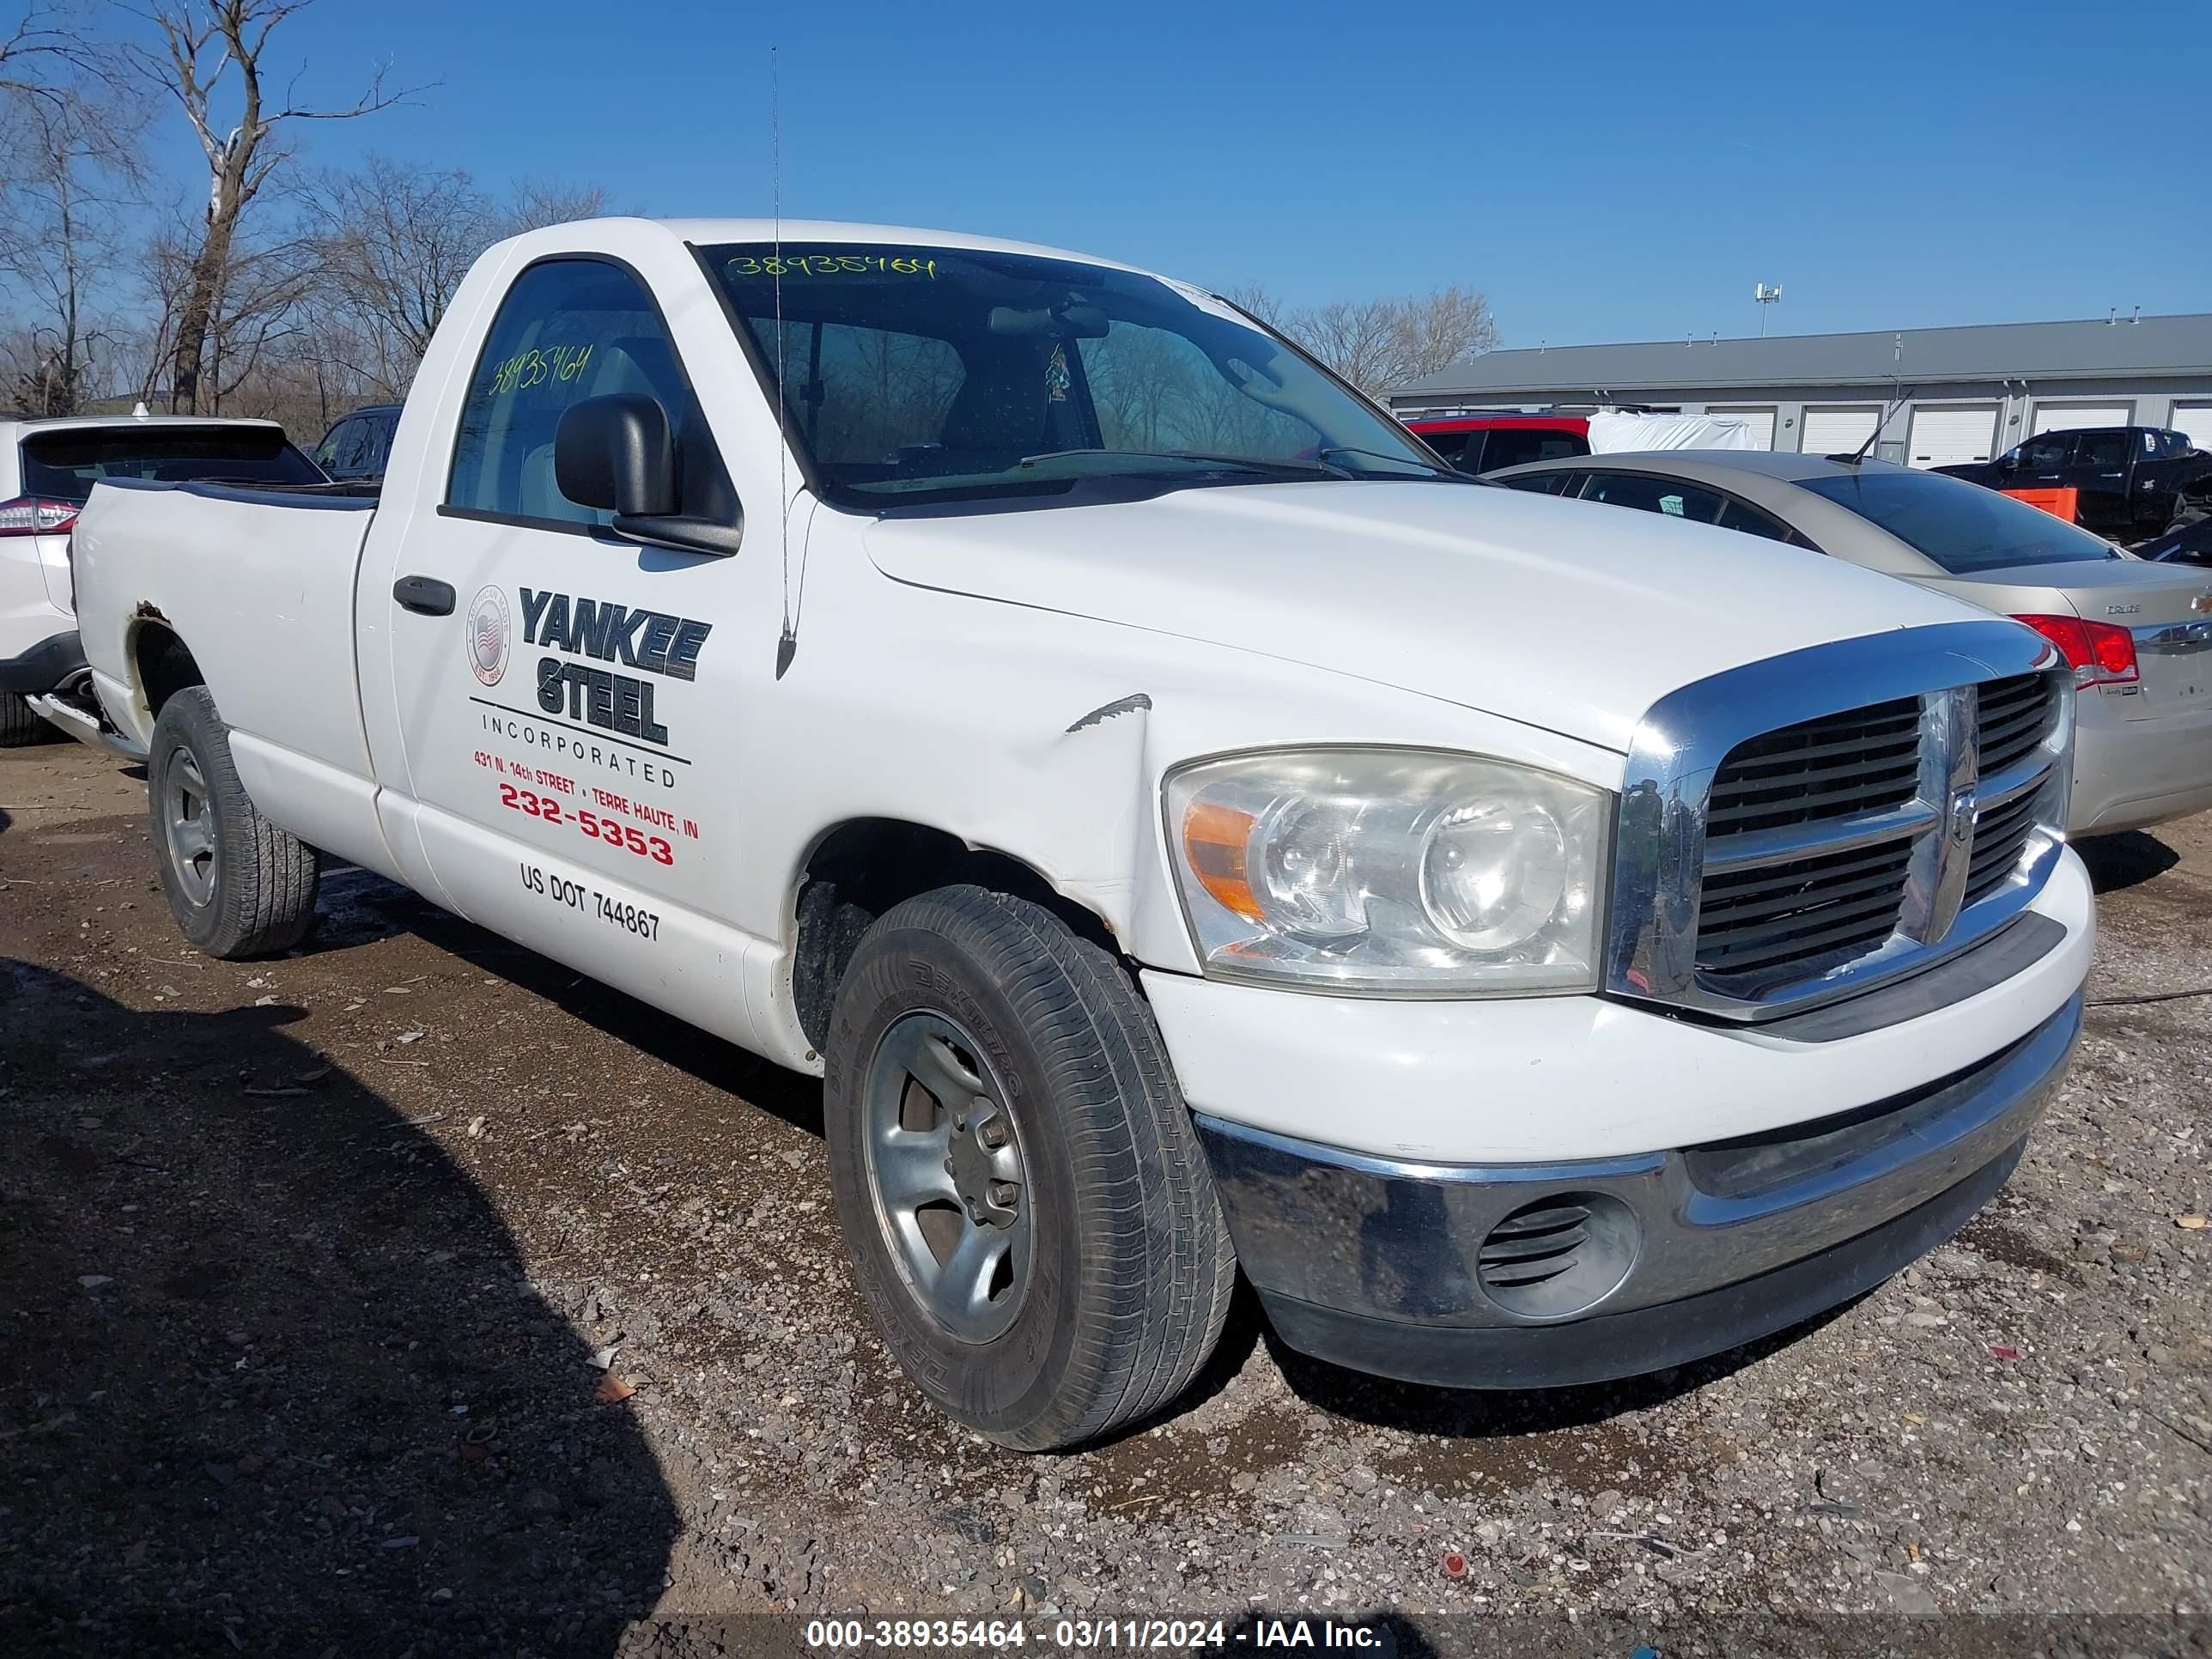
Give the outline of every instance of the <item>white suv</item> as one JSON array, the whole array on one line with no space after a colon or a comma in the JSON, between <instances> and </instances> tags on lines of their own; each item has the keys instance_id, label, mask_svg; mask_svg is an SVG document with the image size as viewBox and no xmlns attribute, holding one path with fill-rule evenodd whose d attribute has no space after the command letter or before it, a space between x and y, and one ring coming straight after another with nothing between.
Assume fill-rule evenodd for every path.
<instances>
[{"instance_id":1,"label":"white suv","mask_svg":"<svg viewBox=\"0 0 2212 1659\"><path fill-rule=\"evenodd\" d=\"M26 745L43 735L41 715L76 736L91 737L100 726L74 619L68 533L94 483L106 477L296 483L321 482L324 476L275 422L198 417L155 417L143 415L0 421L0 747Z\"/></svg>"}]
</instances>

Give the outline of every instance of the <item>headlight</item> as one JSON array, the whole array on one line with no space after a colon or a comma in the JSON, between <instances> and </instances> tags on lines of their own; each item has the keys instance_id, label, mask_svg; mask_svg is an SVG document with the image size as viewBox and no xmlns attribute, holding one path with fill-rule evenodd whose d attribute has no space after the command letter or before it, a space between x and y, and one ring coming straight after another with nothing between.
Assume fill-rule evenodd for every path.
<instances>
[{"instance_id":1,"label":"headlight","mask_svg":"<svg viewBox=\"0 0 2212 1659\"><path fill-rule=\"evenodd\" d=\"M1449 995L1589 991L1595 987L1610 795L1584 784L1508 763L1425 752L1350 750L1265 752L1189 766L1166 780L1168 832L1184 908L1207 972L1352 993Z\"/></svg>"}]
</instances>

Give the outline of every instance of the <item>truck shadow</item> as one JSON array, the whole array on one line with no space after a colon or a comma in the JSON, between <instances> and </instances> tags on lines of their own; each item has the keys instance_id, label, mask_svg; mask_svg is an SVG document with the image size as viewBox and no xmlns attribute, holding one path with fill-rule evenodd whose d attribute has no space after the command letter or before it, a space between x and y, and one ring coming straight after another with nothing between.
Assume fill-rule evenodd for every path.
<instances>
[{"instance_id":1,"label":"truck shadow","mask_svg":"<svg viewBox=\"0 0 2212 1659\"><path fill-rule=\"evenodd\" d=\"M2139 830L2094 837L2073 843L2090 873L2094 891L2100 896L2124 890L2149 881L2178 866L2180 856L2162 841Z\"/></svg>"},{"instance_id":2,"label":"truck shadow","mask_svg":"<svg viewBox=\"0 0 2212 1659\"><path fill-rule=\"evenodd\" d=\"M678 1515L630 1404L599 1404L586 1346L529 1286L516 1245L471 1176L374 1091L285 1034L296 1008L135 1013L64 974L0 959L0 1304L9 1314L0 1352L0 1647L16 1653L610 1653L661 1594Z\"/></svg>"},{"instance_id":3,"label":"truck shadow","mask_svg":"<svg viewBox=\"0 0 2212 1659\"><path fill-rule=\"evenodd\" d=\"M439 908L410 890L350 865L331 865L322 873L320 918L315 934L294 954L309 957L408 933L542 999L605 1034L819 1139L823 1133L820 1082L766 1060L522 945L519 945Z\"/></svg>"}]
</instances>

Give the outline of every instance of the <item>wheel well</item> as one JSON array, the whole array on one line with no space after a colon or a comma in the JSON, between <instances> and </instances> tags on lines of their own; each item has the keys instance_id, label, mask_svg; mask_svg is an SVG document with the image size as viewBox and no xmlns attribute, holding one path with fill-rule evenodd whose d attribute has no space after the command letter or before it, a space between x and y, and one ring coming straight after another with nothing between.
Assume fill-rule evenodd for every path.
<instances>
[{"instance_id":1,"label":"wheel well","mask_svg":"<svg viewBox=\"0 0 2212 1659\"><path fill-rule=\"evenodd\" d=\"M158 717L165 703L179 690L206 683L191 654L177 635L161 623L149 623L141 625L134 640L133 653L139 685L150 716Z\"/></svg>"},{"instance_id":2,"label":"wheel well","mask_svg":"<svg viewBox=\"0 0 2212 1659\"><path fill-rule=\"evenodd\" d=\"M860 938L877 918L906 899L943 886L970 884L1030 900L1053 911L1077 933L1118 956L1121 951L1103 919L1059 893L1032 867L1006 853L971 848L944 830L899 820L868 819L846 823L826 836L809 859L799 884L793 981L798 1018L809 1042L819 1051L826 1043L835 997Z\"/></svg>"}]
</instances>

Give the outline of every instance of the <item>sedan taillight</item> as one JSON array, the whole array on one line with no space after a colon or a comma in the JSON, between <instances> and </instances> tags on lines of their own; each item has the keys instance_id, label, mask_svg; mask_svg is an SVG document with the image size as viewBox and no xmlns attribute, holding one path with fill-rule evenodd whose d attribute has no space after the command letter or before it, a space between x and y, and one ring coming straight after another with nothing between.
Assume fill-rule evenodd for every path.
<instances>
[{"instance_id":1,"label":"sedan taillight","mask_svg":"<svg viewBox=\"0 0 2212 1659\"><path fill-rule=\"evenodd\" d=\"M69 531L79 512L81 504L27 495L0 504L0 537L60 533Z\"/></svg>"},{"instance_id":2,"label":"sedan taillight","mask_svg":"<svg viewBox=\"0 0 2212 1659\"><path fill-rule=\"evenodd\" d=\"M2133 634L2126 627L2069 616L2025 614L2015 617L2056 644L2073 670L2077 688L2135 683L2140 679L2139 665Z\"/></svg>"}]
</instances>

